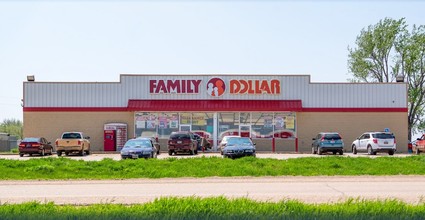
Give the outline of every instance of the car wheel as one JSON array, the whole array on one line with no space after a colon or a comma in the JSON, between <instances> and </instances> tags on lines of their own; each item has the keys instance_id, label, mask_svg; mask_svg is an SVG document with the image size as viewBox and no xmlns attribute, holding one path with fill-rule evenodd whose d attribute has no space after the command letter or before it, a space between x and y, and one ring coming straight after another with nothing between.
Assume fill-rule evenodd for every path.
<instances>
[{"instance_id":1,"label":"car wheel","mask_svg":"<svg viewBox=\"0 0 425 220\"><path fill-rule=\"evenodd\" d=\"M357 154L357 149L355 145L353 145L352 148L352 152L353 154Z\"/></svg>"},{"instance_id":2,"label":"car wheel","mask_svg":"<svg viewBox=\"0 0 425 220\"><path fill-rule=\"evenodd\" d=\"M88 150L84 152L87 154L85 155L90 155L90 151Z\"/></svg>"},{"instance_id":3,"label":"car wheel","mask_svg":"<svg viewBox=\"0 0 425 220\"><path fill-rule=\"evenodd\" d=\"M69 152L67 151L65 151L65 155L68 156L69 156Z\"/></svg>"},{"instance_id":4,"label":"car wheel","mask_svg":"<svg viewBox=\"0 0 425 220\"><path fill-rule=\"evenodd\" d=\"M60 157L62 155L62 151L57 151L57 155Z\"/></svg>"},{"instance_id":5,"label":"car wheel","mask_svg":"<svg viewBox=\"0 0 425 220\"><path fill-rule=\"evenodd\" d=\"M43 148L40 154L41 156L45 156L45 149Z\"/></svg>"},{"instance_id":6,"label":"car wheel","mask_svg":"<svg viewBox=\"0 0 425 220\"><path fill-rule=\"evenodd\" d=\"M335 151L331 152L334 154L332 155L336 155L337 152Z\"/></svg>"},{"instance_id":7,"label":"car wheel","mask_svg":"<svg viewBox=\"0 0 425 220\"><path fill-rule=\"evenodd\" d=\"M172 156L173 152L174 151L170 150L168 152L169 156Z\"/></svg>"},{"instance_id":8,"label":"car wheel","mask_svg":"<svg viewBox=\"0 0 425 220\"><path fill-rule=\"evenodd\" d=\"M320 147L318 147L317 150L317 154L320 155L322 154L322 151Z\"/></svg>"},{"instance_id":9,"label":"car wheel","mask_svg":"<svg viewBox=\"0 0 425 220\"><path fill-rule=\"evenodd\" d=\"M316 154L317 152L315 150L314 146L312 146L312 154Z\"/></svg>"},{"instance_id":10,"label":"car wheel","mask_svg":"<svg viewBox=\"0 0 425 220\"><path fill-rule=\"evenodd\" d=\"M194 150L194 154L197 155L198 154L198 150Z\"/></svg>"},{"instance_id":11,"label":"car wheel","mask_svg":"<svg viewBox=\"0 0 425 220\"><path fill-rule=\"evenodd\" d=\"M19 156L22 157L23 157L24 154L20 153Z\"/></svg>"},{"instance_id":12,"label":"car wheel","mask_svg":"<svg viewBox=\"0 0 425 220\"><path fill-rule=\"evenodd\" d=\"M387 153L390 155L394 155L394 151L391 150Z\"/></svg>"},{"instance_id":13,"label":"car wheel","mask_svg":"<svg viewBox=\"0 0 425 220\"><path fill-rule=\"evenodd\" d=\"M374 153L372 148L370 145L367 147L367 151L369 155L374 155Z\"/></svg>"},{"instance_id":14,"label":"car wheel","mask_svg":"<svg viewBox=\"0 0 425 220\"><path fill-rule=\"evenodd\" d=\"M29 156L32 156L32 153L30 153Z\"/></svg>"},{"instance_id":15,"label":"car wheel","mask_svg":"<svg viewBox=\"0 0 425 220\"><path fill-rule=\"evenodd\" d=\"M343 155L343 150L340 150L339 153L339 155Z\"/></svg>"},{"instance_id":16,"label":"car wheel","mask_svg":"<svg viewBox=\"0 0 425 220\"><path fill-rule=\"evenodd\" d=\"M420 154L420 151L417 147L416 149L416 153L415 151L416 155L418 155Z\"/></svg>"}]
</instances>

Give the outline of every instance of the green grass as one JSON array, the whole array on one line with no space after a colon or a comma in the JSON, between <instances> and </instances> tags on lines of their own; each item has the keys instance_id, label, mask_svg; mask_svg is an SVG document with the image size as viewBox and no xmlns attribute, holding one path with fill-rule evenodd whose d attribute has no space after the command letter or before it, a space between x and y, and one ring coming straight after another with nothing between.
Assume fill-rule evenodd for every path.
<instances>
[{"instance_id":1,"label":"green grass","mask_svg":"<svg viewBox=\"0 0 425 220\"><path fill-rule=\"evenodd\" d=\"M187 198L172 198L160 198L150 203L133 205L107 204L101 204L86 206L78 206L66 205L62 206L51 203L43 204L34 202L19 204L6 204L0 205L0 219L88 219L92 220L97 219L212 219L423 219L425 215L425 203L415 204L409 204L396 200L377 200L373 201L359 200L348 200L342 203L326 204L307 204L292 200L277 202L257 202L244 198L234 199L230 200L222 197L204 198L193 197Z\"/></svg>"},{"instance_id":2,"label":"green grass","mask_svg":"<svg viewBox=\"0 0 425 220\"><path fill-rule=\"evenodd\" d=\"M140 159L136 160L125 160L115 161L111 159L104 159L100 161L91 161L75 160L67 158L47 158L24 160L14 160L0 159L0 180L52 179L118 179L141 178L167 178L190 177L203 177L218 176L222 177L241 176L315 176L322 175L326 176L345 175L425 175L425 156L393 157L331 157L312 157L282 160L272 159L263 159L247 157L234 160L215 157L209 157L178 159L174 157L162 160L155 159L151 160Z\"/></svg>"}]
</instances>

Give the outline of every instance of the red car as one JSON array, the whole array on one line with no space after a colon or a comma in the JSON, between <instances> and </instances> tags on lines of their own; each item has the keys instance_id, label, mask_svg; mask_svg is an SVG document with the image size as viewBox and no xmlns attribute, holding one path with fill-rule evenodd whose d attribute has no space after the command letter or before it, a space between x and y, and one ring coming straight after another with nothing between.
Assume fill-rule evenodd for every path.
<instances>
[{"instance_id":1,"label":"red car","mask_svg":"<svg viewBox=\"0 0 425 220\"><path fill-rule=\"evenodd\" d=\"M20 144L19 145L19 154L22 158L24 154L28 154L31 156L34 154L38 154L42 156L47 155L52 155L53 151L53 148L50 141L49 143L45 138L41 137L32 137L28 138L24 138Z\"/></svg>"},{"instance_id":2,"label":"red car","mask_svg":"<svg viewBox=\"0 0 425 220\"><path fill-rule=\"evenodd\" d=\"M198 145L194 135L192 132L185 131L182 131L178 132L172 132L169 138L168 143L168 154L171 156L174 152L175 156L176 154L181 152L185 153L189 153L190 155L197 154L198 152L197 145Z\"/></svg>"}]
</instances>

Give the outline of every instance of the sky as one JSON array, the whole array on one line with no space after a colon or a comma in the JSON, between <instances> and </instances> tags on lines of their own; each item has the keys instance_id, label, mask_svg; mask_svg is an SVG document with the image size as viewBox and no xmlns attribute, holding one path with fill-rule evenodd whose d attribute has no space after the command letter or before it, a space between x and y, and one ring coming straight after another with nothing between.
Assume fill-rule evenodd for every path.
<instances>
[{"instance_id":1,"label":"sky","mask_svg":"<svg viewBox=\"0 0 425 220\"><path fill-rule=\"evenodd\" d=\"M119 74L144 73L209 73L302 74L311 75L311 82L346 82L350 77L347 66L348 54L348 47L355 48L355 41L361 30L377 23L386 17L396 19L405 18L410 30L413 25L425 25L424 7L425 1L339 1L241 0L209 0L147 0L141 1L131 0L123 1L113 0L71 1L35 0L31 1L17 0L0 0L0 123L5 119L23 119L21 100L23 96L23 83L28 75L35 75L35 81L52 82L119 82Z\"/></svg>"}]
</instances>

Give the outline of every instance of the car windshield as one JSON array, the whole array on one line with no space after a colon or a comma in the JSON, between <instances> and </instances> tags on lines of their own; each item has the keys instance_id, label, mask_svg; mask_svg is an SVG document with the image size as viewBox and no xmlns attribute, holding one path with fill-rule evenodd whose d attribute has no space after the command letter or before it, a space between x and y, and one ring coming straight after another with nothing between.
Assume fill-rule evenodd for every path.
<instances>
[{"instance_id":1,"label":"car windshield","mask_svg":"<svg viewBox=\"0 0 425 220\"><path fill-rule=\"evenodd\" d=\"M39 138L25 138L21 141L24 142L39 142Z\"/></svg>"},{"instance_id":2,"label":"car windshield","mask_svg":"<svg viewBox=\"0 0 425 220\"><path fill-rule=\"evenodd\" d=\"M324 139L327 140L337 140L341 139L340 135L336 133L332 134L325 134Z\"/></svg>"},{"instance_id":3,"label":"car windshield","mask_svg":"<svg viewBox=\"0 0 425 220\"><path fill-rule=\"evenodd\" d=\"M62 139L80 139L82 138L81 135L82 134L76 133L65 133L64 135L63 133Z\"/></svg>"},{"instance_id":4,"label":"car windshield","mask_svg":"<svg viewBox=\"0 0 425 220\"><path fill-rule=\"evenodd\" d=\"M394 135L393 134L385 133L376 133L371 135L375 138L382 139L393 139L394 137Z\"/></svg>"},{"instance_id":5,"label":"car windshield","mask_svg":"<svg viewBox=\"0 0 425 220\"><path fill-rule=\"evenodd\" d=\"M190 139L190 135L186 133L174 133L176 134L171 134L170 139Z\"/></svg>"},{"instance_id":6,"label":"car windshield","mask_svg":"<svg viewBox=\"0 0 425 220\"><path fill-rule=\"evenodd\" d=\"M128 141L125 145L124 148L150 148L152 147L149 140L132 140Z\"/></svg>"},{"instance_id":7,"label":"car windshield","mask_svg":"<svg viewBox=\"0 0 425 220\"><path fill-rule=\"evenodd\" d=\"M250 139L248 138L229 138L227 141L227 145L252 145L252 143Z\"/></svg>"}]
</instances>

